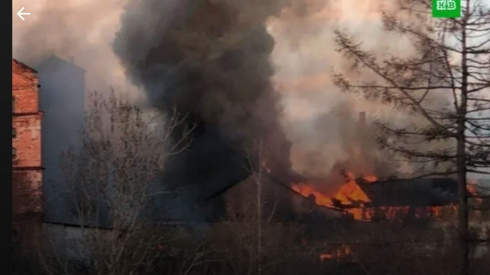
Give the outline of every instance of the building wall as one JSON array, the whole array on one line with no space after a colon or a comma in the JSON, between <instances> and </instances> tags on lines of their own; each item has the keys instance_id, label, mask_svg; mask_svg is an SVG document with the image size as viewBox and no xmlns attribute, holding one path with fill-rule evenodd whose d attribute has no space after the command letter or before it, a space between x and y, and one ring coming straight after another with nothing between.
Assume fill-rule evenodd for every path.
<instances>
[{"instance_id":1,"label":"building wall","mask_svg":"<svg viewBox=\"0 0 490 275\"><path fill-rule=\"evenodd\" d=\"M65 223L73 222L72 205L69 188L64 180L65 176L61 166L62 160L62 154L71 149L77 149L80 145L80 131L83 124L85 111L85 71L71 62L62 59L56 56L50 56L35 67L39 71L40 95L39 104L44 113L42 123L42 162L45 169L43 177L44 181L43 190L46 201L44 207L44 217L45 221Z\"/></svg>"},{"instance_id":2,"label":"building wall","mask_svg":"<svg viewBox=\"0 0 490 275\"><path fill-rule=\"evenodd\" d=\"M22 116L14 117L12 127L14 128L16 133L12 142L14 148L16 148L16 156L14 156L15 165L21 167L41 167L41 133L40 135L41 127L41 115L28 115Z\"/></svg>"},{"instance_id":3,"label":"building wall","mask_svg":"<svg viewBox=\"0 0 490 275\"><path fill-rule=\"evenodd\" d=\"M39 82L38 79L37 72L31 68L13 59L12 62L12 89L13 97L16 97L16 101L17 103L14 109L13 108L14 113L23 113L38 112L39 106L38 102L39 98L38 87Z\"/></svg>"},{"instance_id":4,"label":"building wall","mask_svg":"<svg viewBox=\"0 0 490 275\"><path fill-rule=\"evenodd\" d=\"M12 123L12 148L13 176L13 209L17 214L38 213L42 213L42 191L41 193L42 179L41 146L41 124L42 114L39 110L39 103L38 79L36 71L21 63L12 59L12 110L13 114Z\"/></svg>"},{"instance_id":5,"label":"building wall","mask_svg":"<svg viewBox=\"0 0 490 275\"><path fill-rule=\"evenodd\" d=\"M98 238L104 238L104 234L108 234L107 239L109 239L109 235L112 231L99 229L87 228L88 227L83 228L69 225L57 224L43 223L42 227L46 237L50 240L50 244L64 261L82 261L90 258L90 243L96 233Z\"/></svg>"}]
</instances>

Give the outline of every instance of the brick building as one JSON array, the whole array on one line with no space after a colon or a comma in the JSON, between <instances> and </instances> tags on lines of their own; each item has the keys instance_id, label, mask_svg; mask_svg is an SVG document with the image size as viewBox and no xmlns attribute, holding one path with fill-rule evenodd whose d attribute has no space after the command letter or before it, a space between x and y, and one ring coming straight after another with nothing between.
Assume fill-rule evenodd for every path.
<instances>
[{"instance_id":1,"label":"brick building","mask_svg":"<svg viewBox=\"0 0 490 275\"><path fill-rule=\"evenodd\" d=\"M61 159L61 153L66 151L70 148L75 148L80 144L79 131L84 121L85 107L85 70L77 66L71 61L67 61L56 56L50 56L32 68L14 59L12 61L12 81L13 111L12 132L13 190L13 208L17 218L33 217L25 214L32 214L51 222L65 222L70 219L71 214L66 212L68 208L69 200L67 196L66 187L62 182Z\"/></svg>"},{"instance_id":2,"label":"brick building","mask_svg":"<svg viewBox=\"0 0 490 275\"><path fill-rule=\"evenodd\" d=\"M39 217L42 212L42 177L41 150L41 125L42 113L39 109L39 88L37 72L33 69L18 61L13 58L12 63L12 144L13 184L12 188L13 192L13 213L14 218L29 216L32 214Z\"/></svg>"}]
</instances>

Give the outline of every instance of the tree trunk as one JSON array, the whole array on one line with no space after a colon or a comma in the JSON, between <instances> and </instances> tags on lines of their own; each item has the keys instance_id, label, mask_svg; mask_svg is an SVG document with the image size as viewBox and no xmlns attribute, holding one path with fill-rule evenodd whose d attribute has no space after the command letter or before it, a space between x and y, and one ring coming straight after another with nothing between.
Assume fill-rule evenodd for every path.
<instances>
[{"instance_id":1,"label":"tree trunk","mask_svg":"<svg viewBox=\"0 0 490 275\"><path fill-rule=\"evenodd\" d=\"M459 246L460 270L459 275L469 275L469 258L468 235L468 203L466 185L466 168L464 148L464 139L461 143L458 139L458 155L457 159L458 173L458 205L459 203L458 212L458 232Z\"/></svg>"},{"instance_id":2,"label":"tree trunk","mask_svg":"<svg viewBox=\"0 0 490 275\"><path fill-rule=\"evenodd\" d=\"M469 0L466 0L466 9L462 23L462 56L461 67L462 65L461 102L457 115L458 115L457 128L457 164L458 192L458 240L459 238L460 275L469 275L469 258L468 235L468 207L467 184L466 150L465 148L466 138L466 129L467 101L468 69L467 62L466 23L468 19L469 9Z\"/></svg>"},{"instance_id":3,"label":"tree trunk","mask_svg":"<svg viewBox=\"0 0 490 275\"><path fill-rule=\"evenodd\" d=\"M262 199L261 201L262 195L262 185L261 181L262 171L262 167L260 167L259 174L257 180L257 201L258 227L258 231L257 242L258 248L257 252L258 252L257 258L258 270L258 275L262 275L262 257L261 259L262 253L262 203L261 205Z\"/></svg>"}]
</instances>

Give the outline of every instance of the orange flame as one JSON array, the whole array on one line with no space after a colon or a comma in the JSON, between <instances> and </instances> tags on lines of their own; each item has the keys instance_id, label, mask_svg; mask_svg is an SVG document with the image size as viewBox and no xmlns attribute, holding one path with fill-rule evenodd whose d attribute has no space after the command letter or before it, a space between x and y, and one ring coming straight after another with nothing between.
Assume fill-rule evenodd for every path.
<instances>
[{"instance_id":1,"label":"orange flame","mask_svg":"<svg viewBox=\"0 0 490 275\"><path fill-rule=\"evenodd\" d=\"M292 189L304 196L308 197L312 195L316 198L315 199L316 204L329 207L333 206L333 204L332 200L328 197L315 190L314 189L313 187L309 185L298 184L292 186Z\"/></svg>"},{"instance_id":2,"label":"orange flame","mask_svg":"<svg viewBox=\"0 0 490 275\"><path fill-rule=\"evenodd\" d=\"M467 191L469 194L469 198L472 200L472 203L475 208L475 213L480 213L480 214L482 213L478 211L478 208L480 208L483 202L483 198L479 197L474 197L479 195L477 190L478 188L477 181L475 180L468 180L467 185ZM472 195L473 197L472 199L471 199Z\"/></svg>"},{"instance_id":3,"label":"orange flame","mask_svg":"<svg viewBox=\"0 0 490 275\"><path fill-rule=\"evenodd\" d=\"M362 190L357 183L353 173L347 173L347 178L344 184L343 183L333 196L328 196L319 192L320 191L315 190L313 186L306 184L293 184L292 189L306 197L313 195L317 204L328 207L335 207L334 202L332 198L339 202L342 205L351 205L355 202L364 203L370 202L370 200L366 194ZM377 180L375 176L368 176L363 178L367 182L371 183Z\"/></svg>"},{"instance_id":4,"label":"orange flame","mask_svg":"<svg viewBox=\"0 0 490 275\"><path fill-rule=\"evenodd\" d=\"M371 202L368 196L362 190L353 173L347 173L345 181L334 194L330 195L324 194L315 189L314 186L304 183L292 185L292 189L306 197L314 195L316 204L328 207L335 207L350 206L350 208L345 208L344 212L351 214L354 219L362 221L370 221L380 213L382 218L389 219L403 218L409 215L411 210L416 218L429 217L440 217L445 213L454 213L458 209L456 205L441 206L411 209L409 206L389 207L380 207L376 208L366 207L363 204ZM362 180L367 183L373 183L377 180L376 176L371 175L362 177ZM472 194L476 194L476 188L474 184L468 184L468 191Z\"/></svg>"},{"instance_id":5,"label":"orange flame","mask_svg":"<svg viewBox=\"0 0 490 275\"><path fill-rule=\"evenodd\" d=\"M305 183L292 185L292 189L306 197L313 195L317 204L328 207L336 207L334 200L342 206L352 206L354 202L359 203L359 207L345 209L345 212L350 213L356 220L367 221L371 221L379 212L385 218L390 220L407 217L411 210L416 218L430 217L435 218L440 218L446 214L453 216L458 209L457 205L435 206L418 208L412 209L408 206L390 207L364 207L363 203L368 203L370 200L360 187L353 173L347 173L346 180L333 195L327 195L320 192L311 185ZM320 254L320 261L333 260L337 260L353 254L350 245L342 245L330 253L326 253ZM476 183L469 181L467 187L468 192L473 195L477 195L477 188ZM368 183L374 183L378 179L374 176L366 176L361 179Z\"/></svg>"},{"instance_id":6,"label":"orange flame","mask_svg":"<svg viewBox=\"0 0 490 275\"><path fill-rule=\"evenodd\" d=\"M346 182L343 184L334 196L335 199L340 201L344 205L351 205L355 201L366 203L371 201L358 185L353 173L348 173ZM371 176L369 179L373 179Z\"/></svg>"},{"instance_id":7,"label":"orange flame","mask_svg":"<svg viewBox=\"0 0 490 275\"><path fill-rule=\"evenodd\" d=\"M331 259L338 259L352 254L351 247L348 245L343 245L341 246L331 253L325 253L320 255L320 260L323 261Z\"/></svg>"}]
</instances>

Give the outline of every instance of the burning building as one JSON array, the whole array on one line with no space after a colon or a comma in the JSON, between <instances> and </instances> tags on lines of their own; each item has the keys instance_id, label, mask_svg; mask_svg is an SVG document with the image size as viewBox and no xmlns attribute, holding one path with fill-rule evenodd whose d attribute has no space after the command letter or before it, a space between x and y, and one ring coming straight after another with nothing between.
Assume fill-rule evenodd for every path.
<instances>
[{"instance_id":1,"label":"burning building","mask_svg":"<svg viewBox=\"0 0 490 275\"><path fill-rule=\"evenodd\" d=\"M293 181L290 152L291 147L280 121L282 114L280 97L270 82L275 70L269 60L274 47L274 39L267 30L266 21L289 6L293 12L304 13L308 11L281 1L258 2L251 5L244 5L234 1L204 1L149 1L129 3L121 17L121 25L113 44L113 49L131 82L146 93L149 103L163 113L175 110L185 115L185 126L196 125L190 149L171 161L161 182L164 188L186 191L175 192L178 201L179 209L174 216L181 217L192 215L194 220L205 216L200 209L201 202L214 194L225 191L246 179L252 174L245 168L250 160L243 153L259 143L263 143L268 152L266 161L272 174L287 184ZM314 194L295 189L321 205L355 215L356 211L337 201L348 198L339 197L322 204L318 192ZM378 154L376 146L365 146L349 157L352 162L364 164L366 171L374 165L367 156ZM361 197L350 198L358 201L369 200L353 179L354 183L344 186L345 192ZM352 127L368 133L366 116L363 112L360 124ZM215 210L223 209L225 204L222 196L214 196ZM352 143L366 140L366 135L357 135ZM177 129L174 140L178 140L182 132ZM328 185L338 185L342 182L324 182ZM173 11L170 15L160 11ZM293 189L301 185L292 184ZM155 18L148 23L148 17ZM157 203L163 204L166 198Z\"/></svg>"},{"instance_id":2,"label":"burning building","mask_svg":"<svg viewBox=\"0 0 490 275\"><path fill-rule=\"evenodd\" d=\"M304 183L292 184L292 188L306 197L313 196L317 204L340 209L353 215L357 220L364 221L369 221L375 218L381 218L394 219L400 215L400 218L407 218L411 216L420 218L432 215L438 216L443 208L453 209L457 203L457 183L455 180L443 178L432 178L413 180L379 180L374 176L357 177L352 173L346 173L344 183L331 193L326 193L316 189L315 185L306 182ZM324 179L325 184L329 184L328 179Z\"/></svg>"},{"instance_id":3,"label":"burning building","mask_svg":"<svg viewBox=\"0 0 490 275\"><path fill-rule=\"evenodd\" d=\"M354 140L353 147L358 146L362 148L354 148L350 153L347 160L339 160L330 168L324 168L328 172L323 176L306 178L299 182L291 183L292 188L306 197L312 196L317 204L336 208L353 215L358 221L369 221L373 219L378 219L380 214L392 219L401 214L405 218L412 216L438 215L440 208L452 208L457 202L457 185L455 180L448 178L430 178L411 180L393 180L398 170L384 159L383 152L377 148L372 138L368 133L374 131L369 123L365 112L359 112L357 122L351 122L353 127L346 135L348 139ZM368 149L364 148L366 140L372 141Z\"/></svg>"},{"instance_id":4,"label":"burning building","mask_svg":"<svg viewBox=\"0 0 490 275\"><path fill-rule=\"evenodd\" d=\"M43 114L39 109L39 93L38 76L37 71L14 59L12 61L12 151L13 173L13 205L14 217L25 216L25 214L33 214L40 216L42 209L42 194L41 190L43 177L42 173L41 146L41 127Z\"/></svg>"}]
</instances>

